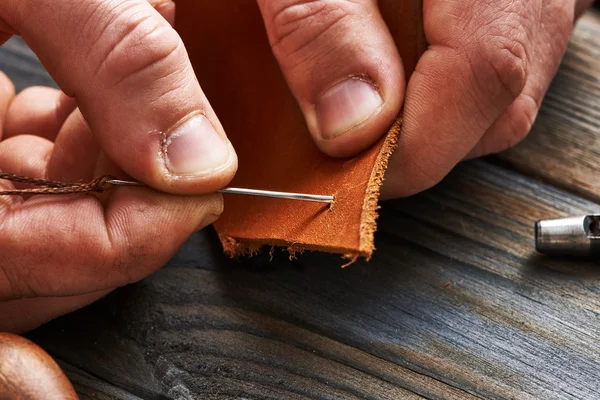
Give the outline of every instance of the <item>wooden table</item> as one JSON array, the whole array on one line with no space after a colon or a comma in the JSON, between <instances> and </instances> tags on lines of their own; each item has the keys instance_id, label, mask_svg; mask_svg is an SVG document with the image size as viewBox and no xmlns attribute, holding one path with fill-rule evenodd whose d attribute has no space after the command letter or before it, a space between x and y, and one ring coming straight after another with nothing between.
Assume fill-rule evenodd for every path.
<instances>
[{"instance_id":1,"label":"wooden table","mask_svg":"<svg viewBox=\"0 0 600 400\"><path fill-rule=\"evenodd\" d=\"M533 132L520 146L497 157L461 164L440 186L409 199L384 203L376 242L378 250L370 263L361 262L343 270L338 256L309 252L291 261L281 251L271 263L267 256L234 261L225 258L211 229L194 236L168 265L148 279L120 290L86 309L52 322L29 335L59 360L83 399L391 399L410 398L469 399L600 399L600 266L589 260L542 257L533 249L533 224L536 219L600 211L600 13L592 10L579 23L562 66L547 97ZM2 68L12 74L20 87L36 82L50 82L20 43L14 40L1 56Z\"/></svg>"}]
</instances>

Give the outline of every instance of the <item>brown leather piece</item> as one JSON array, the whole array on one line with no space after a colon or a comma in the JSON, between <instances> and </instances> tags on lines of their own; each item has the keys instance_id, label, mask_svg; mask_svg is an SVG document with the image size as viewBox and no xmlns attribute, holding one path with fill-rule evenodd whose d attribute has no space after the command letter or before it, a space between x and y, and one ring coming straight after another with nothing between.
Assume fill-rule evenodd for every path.
<instances>
[{"instance_id":1,"label":"brown leather piece","mask_svg":"<svg viewBox=\"0 0 600 400\"><path fill-rule=\"evenodd\" d=\"M378 196L388 159L396 145L400 121L395 124L385 138L371 148L351 159L335 159L321 153L311 139L302 114L285 81L271 50L256 0L177 0L177 29L182 37L201 85L224 127L239 156L239 169L231 185L237 187L336 196L334 205L287 200L225 195L225 212L215 225L227 253L233 256L254 253L263 245L286 246L292 252L306 249L340 253L352 258L359 256L369 258L374 250L373 237L376 227ZM385 0L378 3L400 50L407 76L413 70L425 44L422 28L420 0Z\"/></svg>"}]
</instances>

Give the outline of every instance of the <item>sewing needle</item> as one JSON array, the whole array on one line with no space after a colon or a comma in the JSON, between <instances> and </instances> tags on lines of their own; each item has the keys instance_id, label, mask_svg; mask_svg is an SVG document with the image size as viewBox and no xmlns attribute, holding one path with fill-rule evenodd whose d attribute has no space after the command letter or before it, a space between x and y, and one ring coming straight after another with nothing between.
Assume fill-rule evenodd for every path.
<instances>
[{"instance_id":1,"label":"sewing needle","mask_svg":"<svg viewBox=\"0 0 600 400\"><path fill-rule=\"evenodd\" d=\"M306 194L283 192L238 188L225 188L217 191L220 193L232 194L263 197L304 201L327 203L332 204L334 201L334 196ZM114 179L106 182L107 183L115 185L128 186L147 186L141 183Z\"/></svg>"}]
</instances>

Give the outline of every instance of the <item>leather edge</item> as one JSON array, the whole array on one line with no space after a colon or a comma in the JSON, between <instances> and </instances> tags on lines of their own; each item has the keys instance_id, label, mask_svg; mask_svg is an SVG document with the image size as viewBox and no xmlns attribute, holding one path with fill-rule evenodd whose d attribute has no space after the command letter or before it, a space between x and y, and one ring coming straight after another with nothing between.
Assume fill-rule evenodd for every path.
<instances>
[{"instance_id":1,"label":"leather edge","mask_svg":"<svg viewBox=\"0 0 600 400\"><path fill-rule=\"evenodd\" d=\"M264 247L281 247L286 249L292 258L297 253L301 253L304 251L321 251L339 254L348 259L355 260L360 256L367 256L359 253L356 249L338 247L336 248L316 245L312 244L296 242L292 243L282 239L262 238L252 239L232 237L233 236L219 234L219 238L222 244L225 254L232 258L243 256L253 256L259 254Z\"/></svg>"},{"instance_id":2,"label":"leather edge","mask_svg":"<svg viewBox=\"0 0 600 400\"><path fill-rule=\"evenodd\" d=\"M253 256L259 253L263 247L286 247L291 257L306 250L311 251L323 251L340 254L350 261L346 266L354 262L361 256L369 261L375 249L374 242L374 236L377 229L378 208L380 189L383 183L389 160L397 146L402 120L399 116L386 135L370 176L364 198L359 231L359 249L345 248L335 248L297 242L291 243L282 239L262 238L248 239L219 234L219 238L222 244L224 252L231 258L242 256Z\"/></svg>"},{"instance_id":3,"label":"leather edge","mask_svg":"<svg viewBox=\"0 0 600 400\"><path fill-rule=\"evenodd\" d=\"M379 204L380 190L383 183L389 160L391 156L398 146L398 140L402 122L402 118L398 117L394 124L390 129L381 148L373 168L365 194L361 218L359 248L358 256L364 257L368 261L369 261L375 249L374 242L374 236L377 229L377 223Z\"/></svg>"}]
</instances>

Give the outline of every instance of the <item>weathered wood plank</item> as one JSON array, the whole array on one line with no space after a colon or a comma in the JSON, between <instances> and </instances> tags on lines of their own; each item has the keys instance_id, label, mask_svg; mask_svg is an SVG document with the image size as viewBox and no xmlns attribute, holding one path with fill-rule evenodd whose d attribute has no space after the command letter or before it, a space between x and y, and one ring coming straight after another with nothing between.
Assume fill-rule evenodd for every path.
<instances>
[{"instance_id":1,"label":"weathered wood plank","mask_svg":"<svg viewBox=\"0 0 600 400\"><path fill-rule=\"evenodd\" d=\"M76 366L147 399L178 390L195 398L400 398L412 395L428 398L551 398L555 399L594 398L600 396L599 305L600 271L592 261L543 258L534 253L532 221L546 215L565 215L595 209L599 206L479 160L462 166L437 188L411 199L386 203L383 207L375 257L371 263L358 263L342 271L338 257L321 254L306 254L292 262L279 252L271 264L268 256L245 262L228 261L222 257L216 239L205 233L193 237L167 268L87 309L50 324L33 334L33 338L54 354ZM149 392L148 382L160 382Z\"/></svg>"},{"instance_id":2,"label":"weathered wood plank","mask_svg":"<svg viewBox=\"0 0 600 400\"><path fill-rule=\"evenodd\" d=\"M20 37L15 36L8 41L0 50L0 70L8 75L13 81L18 92L29 86L39 85L57 87L55 83L40 63L35 55L26 45Z\"/></svg>"},{"instance_id":3,"label":"weathered wood plank","mask_svg":"<svg viewBox=\"0 0 600 400\"><path fill-rule=\"evenodd\" d=\"M57 360L58 363L68 376L79 396L81 400L142 400L142 399L129 393L87 373L86 372L64 362Z\"/></svg>"},{"instance_id":4,"label":"weathered wood plank","mask_svg":"<svg viewBox=\"0 0 600 400\"><path fill-rule=\"evenodd\" d=\"M270 264L267 256L248 261L224 260L215 238L207 231L193 237L167 267L143 282L123 289L96 304L41 328L31 336L60 359L83 398L94 391L106 398L182 399L287 398L361 398L378 399L411 398L584 399L600 397L599 296L600 271L594 261L543 258L534 254L532 221L540 218L600 211L596 204L486 162L478 161L459 166L440 186L414 198L384 203L377 242L378 250L371 264L360 263L341 271L339 258L322 254L306 254L292 262L279 252ZM503 158L525 171L596 200L599 195L584 183L593 177L600 90L598 61L600 21L595 13L582 21L530 139Z\"/></svg>"},{"instance_id":5,"label":"weathered wood plank","mask_svg":"<svg viewBox=\"0 0 600 400\"><path fill-rule=\"evenodd\" d=\"M569 46L565 59L551 88L545 99L537 121L530 135L517 147L501 154L501 158L515 168L596 201L600 201L600 186L597 181L600 174L600 97L600 8L587 13L580 21Z\"/></svg>"}]
</instances>

